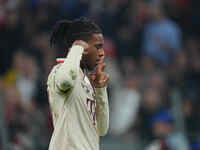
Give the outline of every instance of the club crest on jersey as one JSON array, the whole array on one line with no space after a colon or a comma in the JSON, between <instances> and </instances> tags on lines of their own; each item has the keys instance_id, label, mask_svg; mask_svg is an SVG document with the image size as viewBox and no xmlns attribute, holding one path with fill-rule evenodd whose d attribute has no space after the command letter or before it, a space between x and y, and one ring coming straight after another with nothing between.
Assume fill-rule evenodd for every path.
<instances>
[{"instance_id":1,"label":"club crest on jersey","mask_svg":"<svg viewBox=\"0 0 200 150\"><path fill-rule=\"evenodd\" d=\"M81 86L89 96L90 94L93 98L95 95L95 94L92 87L91 87L85 83L83 82L81 82Z\"/></svg>"},{"instance_id":2,"label":"club crest on jersey","mask_svg":"<svg viewBox=\"0 0 200 150\"><path fill-rule=\"evenodd\" d=\"M89 115L92 121L93 125L96 125L96 101L92 100L88 98L87 98L86 102L88 113L89 111Z\"/></svg>"}]
</instances>

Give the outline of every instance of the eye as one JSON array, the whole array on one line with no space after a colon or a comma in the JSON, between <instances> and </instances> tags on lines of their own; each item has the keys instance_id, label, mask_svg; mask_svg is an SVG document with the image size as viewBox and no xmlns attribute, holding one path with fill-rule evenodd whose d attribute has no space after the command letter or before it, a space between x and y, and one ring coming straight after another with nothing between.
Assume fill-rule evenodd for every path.
<instances>
[{"instance_id":1,"label":"eye","mask_svg":"<svg viewBox=\"0 0 200 150\"><path fill-rule=\"evenodd\" d=\"M103 48L103 44L98 44L94 45L97 49L98 50Z\"/></svg>"}]
</instances>

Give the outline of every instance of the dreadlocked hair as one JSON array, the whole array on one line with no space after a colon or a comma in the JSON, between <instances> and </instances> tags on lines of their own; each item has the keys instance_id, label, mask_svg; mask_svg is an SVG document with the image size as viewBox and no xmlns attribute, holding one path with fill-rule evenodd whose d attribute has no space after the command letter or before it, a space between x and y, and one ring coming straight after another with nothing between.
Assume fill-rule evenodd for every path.
<instances>
[{"instance_id":1,"label":"dreadlocked hair","mask_svg":"<svg viewBox=\"0 0 200 150\"><path fill-rule=\"evenodd\" d=\"M63 46L64 47L68 49L70 48L75 40L83 40L87 42L91 36L93 34L98 33L102 33L102 32L99 26L92 21L86 18L79 18L81 19L73 20L74 21L64 20L58 21L54 27L52 34L50 38L50 43L51 47L57 45Z\"/></svg>"}]
</instances>

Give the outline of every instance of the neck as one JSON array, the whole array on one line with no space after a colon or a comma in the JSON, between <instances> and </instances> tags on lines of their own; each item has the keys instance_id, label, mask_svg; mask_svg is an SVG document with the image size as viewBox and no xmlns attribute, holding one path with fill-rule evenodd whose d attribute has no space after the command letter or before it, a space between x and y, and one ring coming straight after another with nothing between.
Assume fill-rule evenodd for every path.
<instances>
[{"instance_id":1,"label":"neck","mask_svg":"<svg viewBox=\"0 0 200 150\"><path fill-rule=\"evenodd\" d=\"M85 75L86 71L87 73L87 69L86 64L85 66L82 62L80 65L80 67Z\"/></svg>"}]
</instances>

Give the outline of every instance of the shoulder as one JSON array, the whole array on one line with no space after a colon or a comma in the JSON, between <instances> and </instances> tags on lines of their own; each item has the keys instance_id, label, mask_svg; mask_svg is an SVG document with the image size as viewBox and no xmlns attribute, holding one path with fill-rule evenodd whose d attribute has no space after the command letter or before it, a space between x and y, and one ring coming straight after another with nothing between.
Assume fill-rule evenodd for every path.
<instances>
[{"instance_id":1,"label":"shoulder","mask_svg":"<svg viewBox=\"0 0 200 150\"><path fill-rule=\"evenodd\" d=\"M50 83L53 79L55 75L57 70L60 66L60 64L58 64L54 66L53 67L48 76L47 83L48 87L50 84Z\"/></svg>"},{"instance_id":2,"label":"shoulder","mask_svg":"<svg viewBox=\"0 0 200 150\"><path fill-rule=\"evenodd\" d=\"M168 19L167 20L166 19L164 23L165 27L166 28L173 33L177 33L181 32L181 30L179 26L179 25L172 21Z\"/></svg>"}]
</instances>

